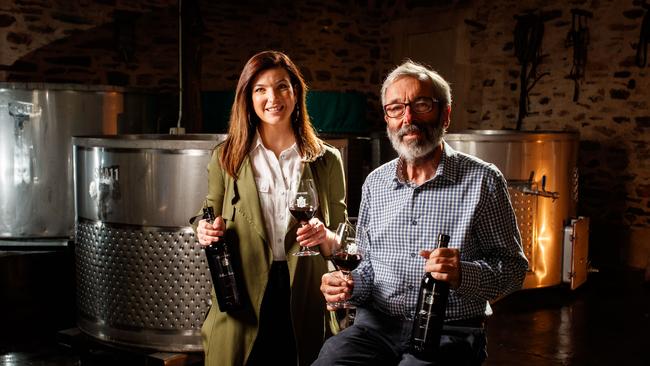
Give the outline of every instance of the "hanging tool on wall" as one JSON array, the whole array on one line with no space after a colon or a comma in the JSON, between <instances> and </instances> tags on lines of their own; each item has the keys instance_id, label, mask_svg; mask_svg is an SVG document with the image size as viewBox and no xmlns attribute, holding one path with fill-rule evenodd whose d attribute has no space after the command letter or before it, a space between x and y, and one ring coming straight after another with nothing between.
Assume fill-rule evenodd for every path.
<instances>
[{"instance_id":1,"label":"hanging tool on wall","mask_svg":"<svg viewBox=\"0 0 650 366\"><path fill-rule=\"evenodd\" d=\"M647 48L650 41L650 11L646 11L646 12L642 21L640 34L639 41L637 45L636 62L637 66L644 68L647 63ZM650 4L644 1L642 7L647 10L650 10Z\"/></svg>"},{"instance_id":2,"label":"hanging tool on wall","mask_svg":"<svg viewBox=\"0 0 650 366\"><path fill-rule=\"evenodd\" d=\"M572 67L568 77L574 81L574 92L573 101L577 103L579 96L579 80L584 79L585 73L585 68L587 61L587 47L589 43L589 30L587 26L587 18L592 18L593 14L587 10L575 9L571 9L572 17L572 25L567 35L565 42L565 47L573 47L573 58Z\"/></svg>"},{"instance_id":3,"label":"hanging tool on wall","mask_svg":"<svg viewBox=\"0 0 650 366\"><path fill-rule=\"evenodd\" d=\"M540 78L550 73L544 73L538 76L537 73L537 67L542 58L541 51L541 47L544 30L543 20L541 14L530 13L522 15L516 15L515 18L517 20L514 31L514 42L515 54L521 66L520 84L519 112L516 129L521 130L522 121L528 113L528 94Z\"/></svg>"}]
</instances>

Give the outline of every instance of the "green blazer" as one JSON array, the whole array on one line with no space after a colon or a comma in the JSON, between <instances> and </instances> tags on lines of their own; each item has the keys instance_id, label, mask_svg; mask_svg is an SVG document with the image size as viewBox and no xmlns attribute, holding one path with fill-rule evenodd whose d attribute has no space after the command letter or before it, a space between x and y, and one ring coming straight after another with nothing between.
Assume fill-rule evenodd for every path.
<instances>
[{"instance_id":1,"label":"green blazer","mask_svg":"<svg viewBox=\"0 0 650 366\"><path fill-rule=\"evenodd\" d=\"M226 221L226 239L237 242L243 270L243 277L249 302L245 309L233 315L219 311L213 288L212 295L212 306L202 327L202 335L206 366L234 366L245 365L257 335L260 309L273 257L267 238L258 193L250 160L246 157L239 171L239 178L235 180L222 169L218 159L221 149L218 145L208 166L208 186L207 205L212 206L216 215L221 215ZM320 291L321 276L327 272L327 261L322 257L299 257L287 255L291 286L291 313L300 365L309 365L317 356L326 335L326 309L324 299ZM302 178L314 178L319 196L319 209L317 215L326 226L333 230L347 218L345 199L346 192L342 161L338 149L326 144L324 155L305 165ZM291 217L284 242L287 253L298 251L298 245L295 240L298 222Z\"/></svg>"}]
</instances>

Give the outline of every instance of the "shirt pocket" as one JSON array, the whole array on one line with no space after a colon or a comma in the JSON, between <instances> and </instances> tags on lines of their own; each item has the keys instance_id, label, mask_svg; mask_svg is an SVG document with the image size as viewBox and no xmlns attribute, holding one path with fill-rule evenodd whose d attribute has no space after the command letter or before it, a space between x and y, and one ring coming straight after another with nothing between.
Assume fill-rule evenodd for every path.
<instances>
[{"instance_id":1,"label":"shirt pocket","mask_svg":"<svg viewBox=\"0 0 650 366\"><path fill-rule=\"evenodd\" d=\"M271 189L270 185L271 182L266 178L255 178L256 186L258 191L260 195L269 193Z\"/></svg>"},{"instance_id":2,"label":"shirt pocket","mask_svg":"<svg viewBox=\"0 0 650 366\"><path fill-rule=\"evenodd\" d=\"M273 214L273 209L272 188L271 186L272 182L267 178L255 178L256 185L263 215L267 216Z\"/></svg>"}]
</instances>

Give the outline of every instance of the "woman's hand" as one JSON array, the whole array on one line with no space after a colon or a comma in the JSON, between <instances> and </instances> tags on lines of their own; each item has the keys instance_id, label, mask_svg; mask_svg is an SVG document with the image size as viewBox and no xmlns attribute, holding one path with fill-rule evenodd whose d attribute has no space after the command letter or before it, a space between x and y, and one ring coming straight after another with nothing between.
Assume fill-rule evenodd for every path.
<instances>
[{"instance_id":1,"label":"woman's hand","mask_svg":"<svg viewBox=\"0 0 650 366\"><path fill-rule=\"evenodd\" d=\"M296 233L297 235L296 240L301 246L310 247L317 245L320 245L321 253L325 256L329 256L331 253L331 249L335 242L335 234L331 231L317 218L312 218L309 222L301 226Z\"/></svg>"},{"instance_id":2,"label":"woman's hand","mask_svg":"<svg viewBox=\"0 0 650 366\"><path fill-rule=\"evenodd\" d=\"M220 215L215 220L213 224L210 224L207 220L203 219L199 221L197 228L197 235L199 243L203 246L207 246L214 242L218 241L220 237L224 235L225 227L225 223Z\"/></svg>"}]
</instances>

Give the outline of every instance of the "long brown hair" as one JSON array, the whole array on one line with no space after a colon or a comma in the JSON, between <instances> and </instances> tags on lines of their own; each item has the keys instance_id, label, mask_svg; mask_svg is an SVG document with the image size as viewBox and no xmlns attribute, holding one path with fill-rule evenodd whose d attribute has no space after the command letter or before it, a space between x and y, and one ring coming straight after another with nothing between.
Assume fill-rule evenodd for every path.
<instances>
[{"instance_id":1,"label":"long brown hair","mask_svg":"<svg viewBox=\"0 0 650 366\"><path fill-rule=\"evenodd\" d=\"M287 55L277 51L263 51L251 57L242 70L236 90L235 99L232 106L228 134L223 146L220 162L228 174L237 179L237 173L252 144L256 129L260 122L254 110L252 103L252 82L261 71L276 68L283 68L288 72L296 97L297 102L291 117L291 124L302 159L306 161L312 161L322 154L324 148L322 142L317 136L306 109L306 98L307 86L300 71Z\"/></svg>"}]
</instances>

